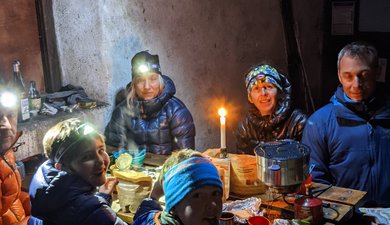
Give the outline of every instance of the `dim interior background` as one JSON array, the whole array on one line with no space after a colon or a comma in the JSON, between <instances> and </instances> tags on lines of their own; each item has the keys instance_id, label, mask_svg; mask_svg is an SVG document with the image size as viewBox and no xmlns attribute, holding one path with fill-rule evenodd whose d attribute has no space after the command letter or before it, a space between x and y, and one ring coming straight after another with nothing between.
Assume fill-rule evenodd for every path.
<instances>
[{"instance_id":1,"label":"dim interior background","mask_svg":"<svg viewBox=\"0 0 390 225\"><path fill-rule=\"evenodd\" d=\"M390 52L388 22L381 22L381 26L372 26L377 18L381 21L390 21L388 17L390 8L386 0L327 1L323 0L260 0L168 0L143 1L139 0L1 0L0 9L0 75L10 79L12 71L11 65L14 59L20 59L26 85L31 80L35 80L40 91L52 92L68 84L81 85L91 98L110 103L109 107L100 110L94 115L85 117L92 120L103 130L111 115L115 92L131 81L131 69L130 60L137 51L146 50L159 55L162 72L174 80L177 91L176 95L185 103L192 113L197 130L196 141L197 150L219 147L219 120L217 109L223 105L227 110L227 148L235 150L235 141L234 130L247 109L246 91L244 85L244 74L250 66L262 62L267 62L287 74L305 95L310 92L315 108L319 107L326 103L337 85L336 64L337 53L343 45L353 40L362 39L370 41L377 45L381 57L388 60ZM306 83L309 89L300 86L304 77L289 73L291 64L297 56L301 56L300 61L307 76ZM299 45L294 54L290 54L291 40ZM298 102L301 108L305 107L306 99L302 95ZM286 6L291 8L290 15L286 14ZM29 148L42 148L39 144ZM290 29L295 30L293 37Z\"/></svg>"}]
</instances>

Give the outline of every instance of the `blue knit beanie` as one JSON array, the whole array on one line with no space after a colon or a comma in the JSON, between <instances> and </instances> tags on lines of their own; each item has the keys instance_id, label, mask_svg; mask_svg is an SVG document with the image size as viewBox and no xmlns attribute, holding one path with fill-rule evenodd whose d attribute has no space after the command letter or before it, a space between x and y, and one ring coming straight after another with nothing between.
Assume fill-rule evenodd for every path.
<instances>
[{"instance_id":1,"label":"blue knit beanie","mask_svg":"<svg viewBox=\"0 0 390 225\"><path fill-rule=\"evenodd\" d=\"M172 208L176 205L189 193L194 190L206 185L210 185L218 187L222 189L222 183L220 177L216 168L211 161L205 158L201 157L193 157L179 163L166 172L164 179L164 189L166 205L166 212L170 212Z\"/></svg>"}]
</instances>

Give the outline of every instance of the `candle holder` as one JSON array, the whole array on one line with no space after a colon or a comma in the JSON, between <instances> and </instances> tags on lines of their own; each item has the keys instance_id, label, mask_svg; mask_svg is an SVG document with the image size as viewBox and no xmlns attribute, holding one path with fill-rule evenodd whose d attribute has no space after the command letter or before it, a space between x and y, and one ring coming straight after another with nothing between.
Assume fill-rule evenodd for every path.
<instances>
[{"instance_id":1,"label":"candle holder","mask_svg":"<svg viewBox=\"0 0 390 225\"><path fill-rule=\"evenodd\" d=\"M226 158L227 158L228 153L226 148L220 148L220 157L221 159Z\"/></svg>"}]
</instances>

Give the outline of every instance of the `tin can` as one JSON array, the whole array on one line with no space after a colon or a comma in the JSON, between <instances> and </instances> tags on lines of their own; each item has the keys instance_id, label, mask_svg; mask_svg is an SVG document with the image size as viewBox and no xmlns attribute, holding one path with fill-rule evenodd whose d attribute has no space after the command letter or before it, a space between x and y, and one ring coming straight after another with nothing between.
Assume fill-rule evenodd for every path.
<instances>
[{"instance_id":1,"label":"tin can","mask_svg":"<svg viewBox=\"0 0 390 225\"><path fill-rule=\"evenodd\" d=\"M322 202L320 199L312 197L304 196L300 198L297 198L294 202L294 217L297 219L302 220L306 220L310 221L312 225L318 225L323 223L323 213Z\"/></svg>"}]
</instances>

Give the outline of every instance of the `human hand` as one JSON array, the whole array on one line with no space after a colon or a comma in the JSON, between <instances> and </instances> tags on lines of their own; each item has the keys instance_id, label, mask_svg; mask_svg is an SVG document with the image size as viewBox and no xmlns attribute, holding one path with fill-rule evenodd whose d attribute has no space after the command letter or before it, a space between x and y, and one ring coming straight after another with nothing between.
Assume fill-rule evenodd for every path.
<instances>
[{"instance_id":1,"label":"human hand","mask_svg":"<svg viewBox=\"0 0 390 225\"><path fill-rule=\"evenodd\" d=\"M110 178L107 178L105 183L101 186L99 188L99 192L111 195L113 191L115 186L118 184L118 180L117 179L113 177L108 177Z\"/></svg>"},{"instance_id":2,"label":"human hand","mask_svg":"<svg viewBox=\"0 0 390 225\"><path fill-rule=\"evenodd\" d=\"M161 184L162 182L159 180L157 180L154 184L152 190L150 194L150 197L155 199L158 200L164 195L164 193L163 188Z\"/></svg>"}]
</instances>

